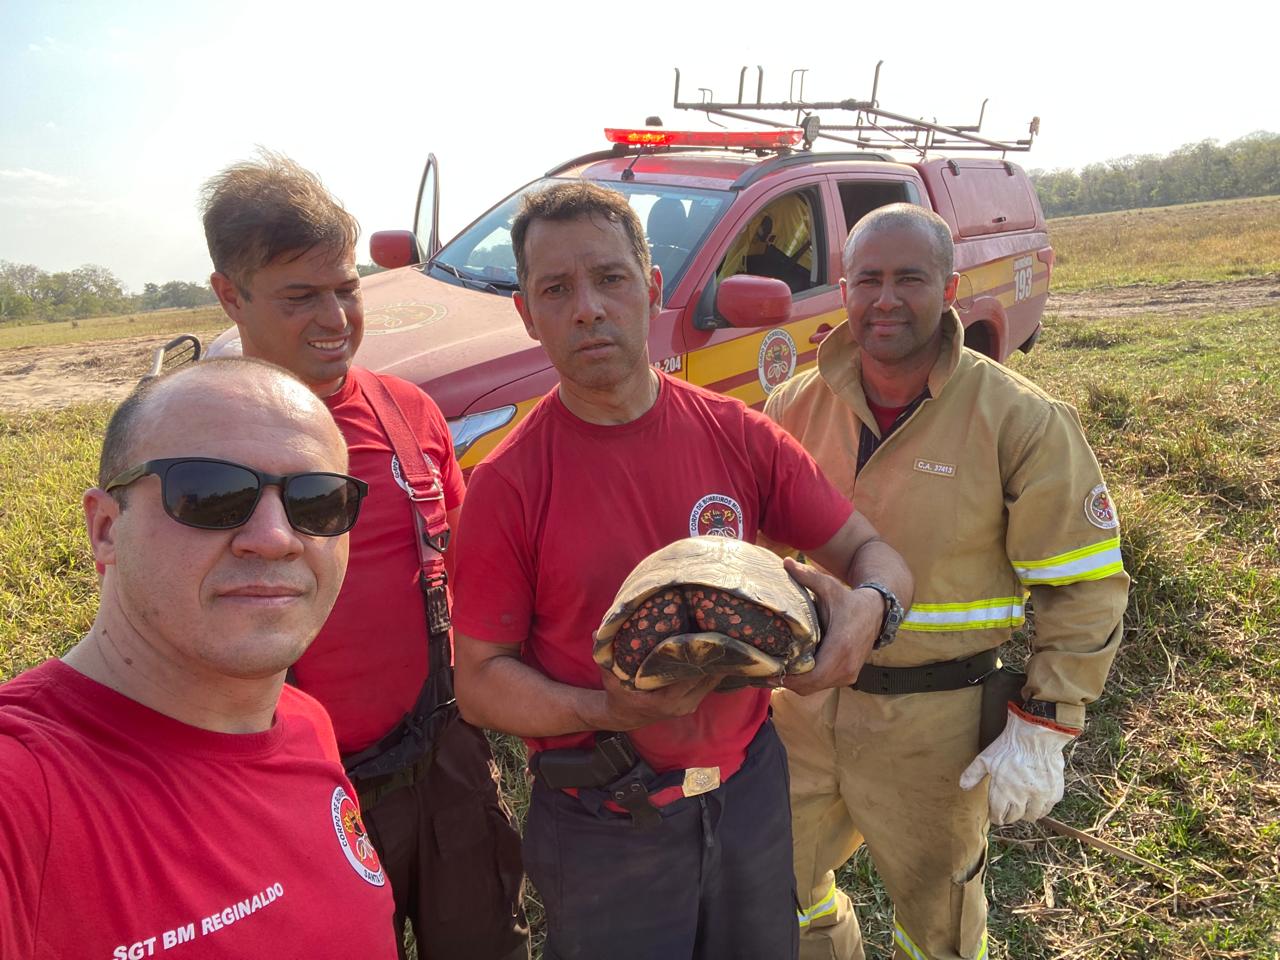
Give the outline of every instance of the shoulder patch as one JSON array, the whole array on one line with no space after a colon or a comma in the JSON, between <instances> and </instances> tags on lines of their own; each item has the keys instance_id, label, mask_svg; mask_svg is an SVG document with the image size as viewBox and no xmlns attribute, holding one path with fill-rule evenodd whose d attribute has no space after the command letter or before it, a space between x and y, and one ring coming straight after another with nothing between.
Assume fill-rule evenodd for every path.
<instances>
[{"instance_id":1,"label":"shoulder patch","mask_svg":"<svg viewBox=\"0 0 1280 960\"><path fill-rule=\"evenodd\" d=\"M345 791L344 787L338 786L331 796L331 815L338 842L347 860L357 875L373 886L383 886L386 881L386 875L364 825L358 806Z\"/></svg>"},{"instance_id":2,"label":"shoulder patch","mask_svg":"<svg viewBox=\"0 0 1280 960\"><path fill-rule=\"evenodd\" d=\"M1118 527L1118 519L1105 484L1101 483L1092 489L1085 499L1084 508L1085 517L1092 524L1101 529L1114 529Z\"/></svg>"}]
</instances>

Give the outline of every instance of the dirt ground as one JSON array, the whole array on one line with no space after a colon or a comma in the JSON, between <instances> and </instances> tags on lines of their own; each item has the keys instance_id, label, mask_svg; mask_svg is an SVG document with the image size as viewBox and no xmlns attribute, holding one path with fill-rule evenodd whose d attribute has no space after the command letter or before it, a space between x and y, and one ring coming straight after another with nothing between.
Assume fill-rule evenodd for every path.
<instances>
[{"instance_id":1,"label":"dirt ground","mask_svg":"<svg viewBox=\"0 0 1280 960\"><path fill-rule=\"evenodd\" d=\"M149 369L153 349L171 339L171 334L45 347L20 347L0 351L0 410L11 412L47 408L60 408L76 403L122 399Z\"/></svg>"},{"instance_id":2,"label":"dirt ground","mask_svg":"<svg viewBox=\"0 0 1280 960\"><path fill-rule=\"evenodd\" d=\"M1046 314L1075 319L1099 319L1154 313L1182 316L1210 313L1232 312L1280 305L1280 275L1225 282L1179 281L1162 285L1147 285L1094 289L1072 293L1051 292L1046 309Z\"/></svg>"},{"instance_id":3,"label":"dirt ground","mask_svg":"<svg viewBox=\"0 0 1280 960\"><path fill-rule=\"evenodd\" d=\"M73 403L121 399L148 369L152 350L166 341L168 336L153 336L48 347L24 347L0 351L0 410L11 412L63 407ZM1227 282L1182 281L1160 286L1136 286L1051 294L1046 313L1050 316L1077 319L1094 319L1155 312L1179 315L1252 309L1280 304L1280 277L1275 276Z\"/></svg>"}]
</instances>

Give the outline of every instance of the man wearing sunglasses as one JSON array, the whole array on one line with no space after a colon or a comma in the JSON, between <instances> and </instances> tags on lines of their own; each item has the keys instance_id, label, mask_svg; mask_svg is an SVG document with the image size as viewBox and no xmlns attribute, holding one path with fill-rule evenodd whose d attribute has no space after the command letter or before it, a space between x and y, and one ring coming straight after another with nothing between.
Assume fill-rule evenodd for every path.
<instances>
[{"instance_id":1,"label":"man wearing sunglasses","mask_svg":"<svg viewBox=\"0 0 1280 960\"><path fill-rule=\"evenodd\" d=\"M291 941L310 957L395 957L385 873L371 849L326 716L317 701L283 684L285 673L319 630L339 590L347 561L347 532L356 521L365 485L346 474L346 449L325 408L292 375L257 361L234 359L189 368L139 387L114 413L104 437L97 485L83 496L85 523L100 576L100 606L90 631L71 650L0 687L0 956L12 960L40 957L144 957L199 940L198 955L269 956Z\"/></svg>"},{"instance_id":2,"label":"man wearing sunglasses","mask_svg":"<svg viewBox=\"0 0 1280 960\"><path fill-rule=\"evenodd\" d=\"M522 870L518 835L499 795L490 748L483 732L461 721L454 705L445 571L448 540L465 492L446 423L434 402L414 385L352 366L364 329L355 251L359 226L312 174L286 158L267 153L257 160L233 165L208 181L204 199L204 226L215 271L210 282L238 329L244 354L272 361L295 373L330 410L350 449L350 471L370 485L362 521L352 535L349 573L328 622L294 669L294 682L326 706L367 826L395 894L395 930L410 922L423 960L505 960L528 957L528 938L521 904Z\"/></svg>"}]
</instances>

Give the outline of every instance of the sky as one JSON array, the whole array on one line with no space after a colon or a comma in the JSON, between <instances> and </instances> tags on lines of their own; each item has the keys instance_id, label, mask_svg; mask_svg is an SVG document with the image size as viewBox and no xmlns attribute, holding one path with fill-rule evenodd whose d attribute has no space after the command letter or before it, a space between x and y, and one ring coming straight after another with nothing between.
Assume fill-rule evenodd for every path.
<instances>
[{"instance_id":1,"label":"sky","mask_svg":"<svg viewBox=\"0 0 1280 960\"><path fill-rule=\"evenodd\" d=\"M682 100L709 86L719 100L736 97L740 67L764 67L765 99L786 99L792 69L805 67L807 99L869 98L876 62L883 60L878 96L882 108L947 123L973 123L985 98L984 135L1023 138L1032 115L1042 119L1032 151L1010 157L1028 169L1070 168L1131 154L1162 153L1208 138L1226 142L1257 130L1280 132L1280 86L1272 66L1280 16L1276 4L1223 0L1175 14L1175 4L1116 0L996 5L969 0L905 2L631 2L589 4L370 2L221 0L216 4L0 0L0 258L58 272L90 262L107 267L135 292L146 282L207 279L210 267L196 208L201 185L212 173L265 147L282 152L317 172L368 232L410 227L419 179L428 152L435 152L441 169L441 233L447 238L518 187L571 157L604 147L604 126L639 126L654 113L669 127L707 128L703 114L672 109L674 67L682 71Z\"/></svg>"}]
</instances>

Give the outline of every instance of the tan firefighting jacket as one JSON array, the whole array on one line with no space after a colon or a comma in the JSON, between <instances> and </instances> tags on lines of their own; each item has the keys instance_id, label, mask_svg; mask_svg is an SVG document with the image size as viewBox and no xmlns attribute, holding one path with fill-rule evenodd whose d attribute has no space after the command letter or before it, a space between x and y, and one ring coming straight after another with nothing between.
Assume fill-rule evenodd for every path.
<instances>
[{"instance_id":1,"label":"tan firefighting jacket","mask_svg":"<svg viewBox=\"0 0 1280 960\"><path fill-rule=\"evenodd\" d=\"M1098 698L1119 642L1129 580L1122 566L1116 514L1074 408L1052 398L1018 374L963 346L962 325L953 310L943 317L944 345L928 380L928 398L873 452L855 481L862 426L881 436L862 389L859 352L847 322L837 327L820 346L817 367L789 380L770 395L764 411L802 442L829 477L902 555L915 577L915 600L893 643L872 655L870 662L881 666L914 666L966 657L1001 645L1024 620L1024 601L1030 593L1035 611L1034 649L1028 662L1026 696L1057 704L1057 722L1082 728L1085 704Z\"/></svg>"}]
</instances>

